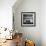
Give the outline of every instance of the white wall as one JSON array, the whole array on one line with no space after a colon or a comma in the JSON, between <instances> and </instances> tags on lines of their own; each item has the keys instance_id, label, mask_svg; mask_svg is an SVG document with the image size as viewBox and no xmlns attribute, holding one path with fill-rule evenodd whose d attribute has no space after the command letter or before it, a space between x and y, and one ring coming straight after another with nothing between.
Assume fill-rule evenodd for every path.
<instances>
[{"instance_id":1,"label":"white wall","mask_svg":"<svg viewBox=\"0 0 46 46\"><path fill-rule=\"evenodd\" d=\"M21 4L17 6L17 9L15 4L13 8L15 23L14 21L15 26L15 30L18 30L18 32L22 32L25 39L26 38L31 39L35 41L36 46L41 46L41 39L40 35L41 37L40 30L40 18L41 6L41 1L39 0L24 0L20 3ZM21 12L36 12L36 26L34 27L21 27ZM20 2L19 0L17 1ZM16 2L16 4L17 4L17 3Z\"/></svg>"},{"instance_id":2,"label":"white wall","mask_svg":"<svg viewBox=\"0 0 46 46\"><path fill-rule=\"evenodd\" d=\"M17 0L0 0L0 27L6 27L10 29L12 28L12 7L16 1Z\"/></svg>"},{"instance_id":3,"label":"white wall","mask_svg":"<svg viewBox=\"0 0 46 46\"><path fill-rule=\"evenodd\" d=\"M46 46L46 0L42 0L41 3L41 11L40 22L40 28L41 34L42 46Z\"/></svg>"},{"instance_id":4,"label":"white wall","mask_svg":"<svg viewBox=\"0 0 46 46\"><path fill-rule=\"evenodd\" d=\"M15 19L14 17L15 21L14 23L15 25L15 29L19 31L17 32L23 32L25 39L27 37L29 39L33 39L35 42L36 46L46 46L46 0L23 0L20 4L16 3L15 5L14 3L13 10L14 15ZM36 13L36 27L21 27L21 12L23 11L26 12L24 11L29 12L27 11L31 12L35 11ZM17 1L20 2L19 0Z\"/></svg>"}]
</instances>

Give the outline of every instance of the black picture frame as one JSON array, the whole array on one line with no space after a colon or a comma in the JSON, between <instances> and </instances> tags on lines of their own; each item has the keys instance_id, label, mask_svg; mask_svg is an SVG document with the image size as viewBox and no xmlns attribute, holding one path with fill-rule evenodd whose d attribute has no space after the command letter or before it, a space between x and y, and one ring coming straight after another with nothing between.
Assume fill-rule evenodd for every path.
<instances>
[{"instance_id":1,"label":"black picture frame","mask_svg":"<svg viewBox=\"0 0 46 46\"><path fill-rule=\"evenodd\" d=\"M36 26L36 12L21 12L21 26L26 27L32 27Z\"/></svg>"}]
</instances>

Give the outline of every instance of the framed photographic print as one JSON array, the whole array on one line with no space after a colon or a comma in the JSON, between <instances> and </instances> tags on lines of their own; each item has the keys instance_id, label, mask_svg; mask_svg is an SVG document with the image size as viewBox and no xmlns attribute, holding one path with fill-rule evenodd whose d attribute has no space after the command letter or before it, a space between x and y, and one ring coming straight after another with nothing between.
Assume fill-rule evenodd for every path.
<instances>
[{"instance_id":1,"label":"framed photographic print","mask_svg":"<svg viewBox=\"0 0 46 46\"><path fill-rule=\"evenodd\" d=\"M21 12L21 26L27 27L31 27L36 26L36 12Z\"/></svg>"}]
</instances>

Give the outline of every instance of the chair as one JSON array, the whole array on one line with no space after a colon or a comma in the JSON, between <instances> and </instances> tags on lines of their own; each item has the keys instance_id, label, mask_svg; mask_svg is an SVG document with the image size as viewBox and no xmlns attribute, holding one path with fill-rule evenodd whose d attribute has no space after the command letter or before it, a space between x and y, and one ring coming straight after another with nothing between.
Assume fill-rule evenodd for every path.
<instances>
[{"instance_id":1,"label":"chair","mask_svg":"<svg viewBox=\"0 0 46 46\"><path fill-rule=\"evenodd\" d=\"M15 33L15 38L14 36L15 40L16 46L22 46L22 33Z\"/></svg>"},{"instance_id":2,"label":"chair","mask_svg":"<svg viewBox=\"0 0 46 46\"><path fill-rule=\"evenodd\" d=\"M35 43L31 40L26 40L25 42L25 46L35 46Z\"/></svg>"}]
</instances>

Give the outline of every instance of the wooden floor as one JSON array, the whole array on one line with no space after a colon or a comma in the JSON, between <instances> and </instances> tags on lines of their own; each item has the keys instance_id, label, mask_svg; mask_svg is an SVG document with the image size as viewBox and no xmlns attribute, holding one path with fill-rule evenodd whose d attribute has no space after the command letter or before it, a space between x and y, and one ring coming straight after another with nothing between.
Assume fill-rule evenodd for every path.
<instances>
[{"instance_id":1,"label":"wooden floor","mask_svg":"<svg viewBox=\"0 0 46 46\"><path fill-rule=\"evenodd\" d=\"M5 40L7 41L1 44L3 45L0 45L1 46L16 46L15 41L15 39L11 40Z\"/></svg>"}]
</instances>

